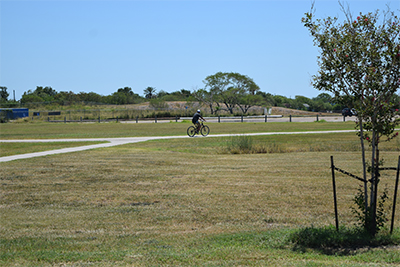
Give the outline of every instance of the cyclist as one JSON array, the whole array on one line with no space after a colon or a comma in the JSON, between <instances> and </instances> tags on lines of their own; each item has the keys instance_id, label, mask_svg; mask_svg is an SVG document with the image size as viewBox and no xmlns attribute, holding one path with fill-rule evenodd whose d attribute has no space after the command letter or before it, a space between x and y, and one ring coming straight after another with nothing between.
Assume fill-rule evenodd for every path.
<instances>
[{"instance_id":1,"label":"cyclist","mask_svg":"<svg viewBox=\"0 0 400 267\"><path fill-rule=\"evenodd\" d=\"M201 113L200 109L198 110L197 111L193 116L192 121L192 122L196 127L196 132L197 134L200 129L201 125L200 126L199 119L200 119L204 121L207 121L201 116L200 112Z\"/></svg>"}]
</instances>

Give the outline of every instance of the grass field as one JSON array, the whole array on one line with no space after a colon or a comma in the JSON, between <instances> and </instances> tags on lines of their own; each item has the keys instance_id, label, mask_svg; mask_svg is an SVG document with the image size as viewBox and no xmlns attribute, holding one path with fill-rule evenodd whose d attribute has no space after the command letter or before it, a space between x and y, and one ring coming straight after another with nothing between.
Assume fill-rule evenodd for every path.
<instances>
[{"instance_id":1,"label":"grass field","mask_svg":"<svg viewBox=\"0 0 400 267\"><path fill-rule=\"evenodd\" d=\"M165 136L186 135L187 128L192 124L188 122L168 123L114 123L70 123L66 124L62 123L57 123L37 122L35 123L9 123L0 125L0 139L37 139L60 138L92 138L148 136ZM211 130L210 134L224 134L229 133L236 134L256 132L277 132L327 130L341 130L354 129L354 122L310 123L302 123L296 122L278 123L272 122L270 123L209 123Z\"/></svg>"},{"instance_id":2,"label":"grass field","mask_svg":"<svg viewBox=\"0 0 400 267\"><path fill-rule=\"evenodd\" d=\"M295 233L311 226L322 231L334 223L330 162L330 155L334 156L336 165L360 176L361 162L355 133L257 136L251 137L254 144L277 147L280 153L246 154L228 154L225 150L229 137L192 138L151 141L101 149L0 163L1 194L0 199L0 266L391 266L400 264L400 254L398 244L387 246L351 246L325 249L296 246L290 237ZM183 134L189 124L172 123L132 125L115 124L69 125L54 127L32 123L1 126L0 138L4 139L143 136L147 133L154 136ZM291 131L353 129L353 123L304 123L246 124L210 124L212 133L278 131ZM350 227L355 223L350 208L359 183L351 178L337 173L337 184L340 225ZM395 140L390 143L383 143L381 154L385 159L385 166L396 166L400 148L400 143ZM382 173L381 189L387 185L392 202L395 170ZM400 239L400 215L397 211L394 240ZM6 149L12 151L12 146Z\"/></svg>"}]
</instances>

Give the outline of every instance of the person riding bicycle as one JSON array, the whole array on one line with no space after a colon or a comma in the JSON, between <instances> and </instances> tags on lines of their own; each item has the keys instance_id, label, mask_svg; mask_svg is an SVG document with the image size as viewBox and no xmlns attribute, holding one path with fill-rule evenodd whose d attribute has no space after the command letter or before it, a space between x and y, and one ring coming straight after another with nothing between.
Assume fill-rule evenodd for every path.
<instances>
[{"instance_id":1,"label":"person riding bicycle","mask_svg":"<svg viewBox=\"0 0 400 267\"><path fill-rule=\"evenodd\" d=\"M200 109L198 110L197 111L193 116L192 121L192 122L196 127L196 132L198 132L199 131L201 126L199 122L199 118L200 119L204 121L207 121L201 116L200 112L201 113Z\"/></svg>"}]
</instances>

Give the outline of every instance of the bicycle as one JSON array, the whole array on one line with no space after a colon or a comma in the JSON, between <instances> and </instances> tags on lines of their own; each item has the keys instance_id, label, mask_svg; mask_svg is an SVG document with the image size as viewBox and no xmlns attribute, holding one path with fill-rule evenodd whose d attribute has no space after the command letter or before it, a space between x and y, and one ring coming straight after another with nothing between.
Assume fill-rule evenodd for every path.
<instances>
[{"instance_id":1,"label":"bicycle","mask_svg":"<svg viewBox=\"0 0 400 267\"><path fill-rule=\"evenodd\" d=\"M190 137L194 137L194 135L201 133L202 136L207 136L209 134L210 130L208 126L203 124L203 122L201 122L200 130L198 132L194 126L192 126L188 127L187 132L188 136Z\"/></svg>"}]
</instances>

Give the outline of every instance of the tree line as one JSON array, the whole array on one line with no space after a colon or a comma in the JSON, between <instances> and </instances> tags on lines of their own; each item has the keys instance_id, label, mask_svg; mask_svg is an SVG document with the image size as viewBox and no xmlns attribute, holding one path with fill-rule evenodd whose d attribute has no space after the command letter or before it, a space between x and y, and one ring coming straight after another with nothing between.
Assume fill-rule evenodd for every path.
<instances>
[{"instance_id":1,"label":"tree line","mask_svg":"<svg viewBox=\"0 0 400 267\"><path fill-rule=\"evenodd\" d=\"M250 77L236 73L224 73L220 72L209 76L204 81L204 88L191 91L183 89L169 93L163 90L157 91L156 87L148 87L143 90L143 95L135 94L131 87L118 88L116 91L109 95L103 95L93 92L85 92L75 93L71 91L57 91L49 86L43 87L38 85L35 90L29 90L24 93L19 101L9 100L9 94L5 86L0 86L0 107L35 106L49 104L64 106L76 104L110 104L117 105L136 104L145 102L149 102L152 107L161 109L167 107L166 102L171 101L200 102L210 108L212 114L216 114L223 110L233 114L235 108L239 109L245 115L252 106L273 107L284 107L299 110L321 112L341 111L346 106L343 102L327 93L320 93L317 97L309 98L301 95L297 95L293 98L280 95L275 95L261 91L259 87ZM391 102L395 103L393 108L400 108L400 96L394 94Z\"/></svg>"}]
</instances>

